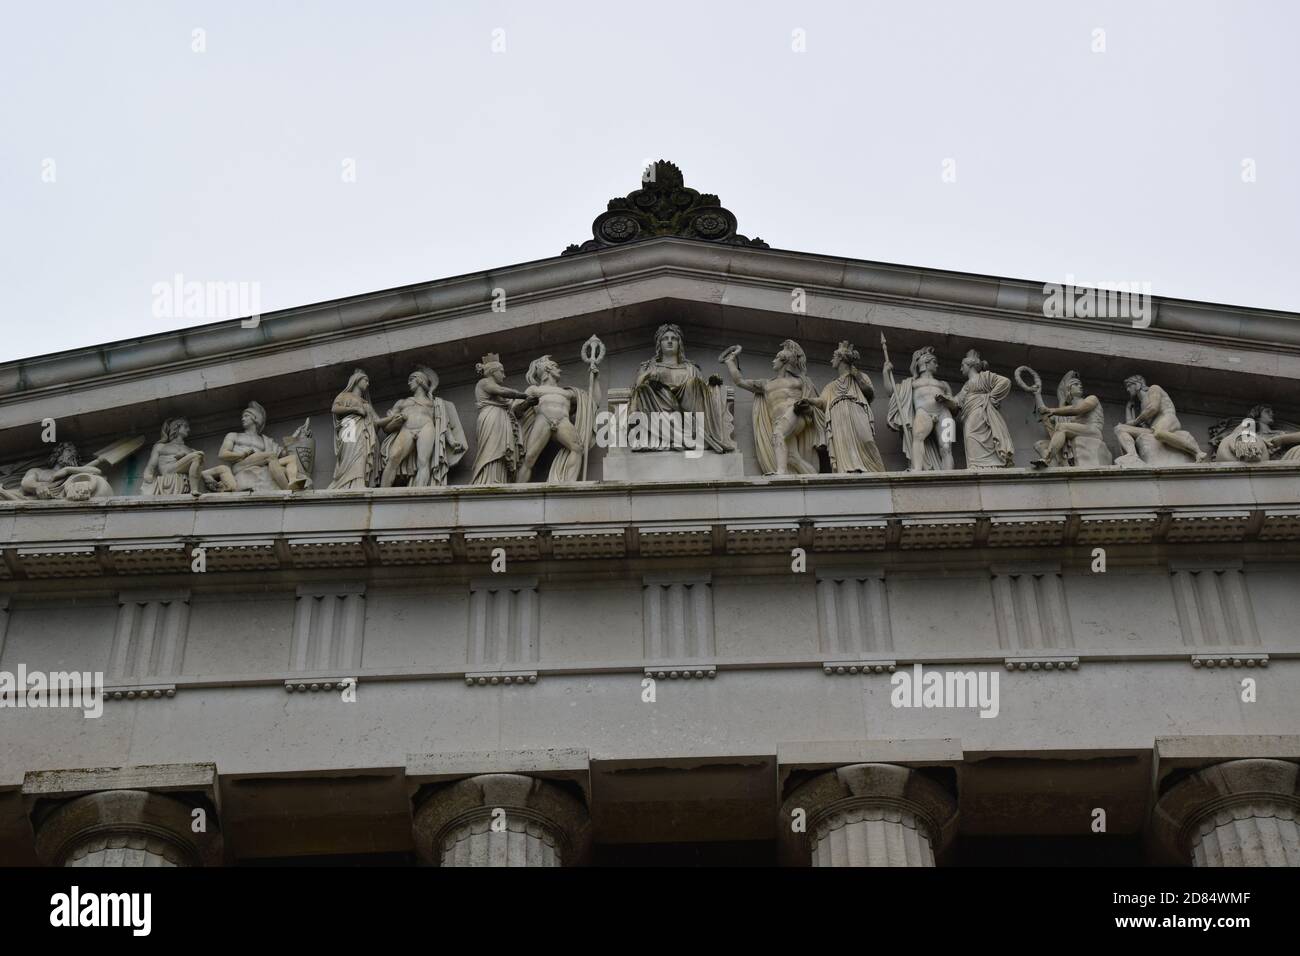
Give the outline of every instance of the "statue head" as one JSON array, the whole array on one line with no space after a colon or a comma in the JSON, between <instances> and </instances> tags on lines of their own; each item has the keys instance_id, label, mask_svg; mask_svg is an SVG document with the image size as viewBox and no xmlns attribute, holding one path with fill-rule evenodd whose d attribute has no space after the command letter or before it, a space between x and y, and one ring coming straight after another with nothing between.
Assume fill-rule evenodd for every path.
<instances>
[{"instance_id":1,"label":"statue head","mask_svg":"<svg viewBox=\"0 0 1300 956\"><path fill-rule=\"evenodd\" d=\"M165 443L183 441L190 434L190 425L187 419L183 417L174 417L166 420L162 425L160 435L160 442Z\"/></svg>"},{"instance_id":2,"label":"statue head","mask_svg":"<svg viewBox=\"0 0 1300 956\"><path fill-rule=\"evenodd\" d=\"M267 423L267 414L263 406L255 400L249 402L241 417L242 422L246 428L251 427L257 434L261 435Z\"/></svg>"},{"instance_id":3,"label":"statue head","mask_svg":"<svg viewBox=\"0 0 1300 956\"><path fill-rule=\"evenodd\" d=\"M544 355L531 362L526 375L526 381L531 385L553 384L559 380L561 372L559 365L554 361L550 355Z\"/></svg>"},{"instance_id":4,"label":"statue head","mask_svg":"<svg viewBox=\"0 0 1300 956\"><path fill-rule=\"evenodd\" d=\"M681 328L675 324L663 324L655 332L655 350L654 357L656 361L663 361L665 354L672 354L677 361L685 361L684 340Z\"/></svg>"},{"instance_id":5,"label":"statue head","mask_svg":"<svg viewBox=\"0 0 1300 956\"><path fill-rule=\"evenodd\" d=\"M350 376L346 386L345 391L352 392L361 395L365 395L368 391L370 385L368 376L364 370L357 368Z\"/></svg>"},{"instance_id":6,"label":"statue head","mask_svg":"<svg viewBox=\"0 0 1300 956\"><path fill-rule=\"evenodd\" d=\"M924 372L928 372L932 374L937 374L939 366L936 354L931 346L925 346L914 351L910 366L911 377L916 377Z\"/></svg>"},{"instance_id":7,"label":"statue head","mask_svg":"<svg viewBox=\"0 0 1300 956\"><path fill-rule=\"evenodd\" d=\"M837 367L841 366L856 367L860 359L860 353L849 341L845 340L839 343L831 359L831 365Z\"/></svg>"},{"instance_id":8,"label":"statue head","mask_svg":"<svg viewBox=\"0 0 1300 956\"><path fill-rule=\"evenodd\" d=\"M415 368L408 377L408 386L413 394L422 389L431 396L437 389L439 382L439 377L430 367L420 365Z\"/></svg>"},{"instance_id":9,"label":"statue head","mask_svg":"<svg viewBox=\"0 0 1300 956\"><path fill-rule=\"evenodd\" d=\"M1057 392L1058 404L1062 406L1074 403L1083 398L1083 384L1077 372L1072 370L1065 373L1058 384Z\"/></svg>"},{"instance_id":10,"label":"statue head","mask_svg":"<svg viewBox=\"0 0 1300 956\"><path fill-rule=\"evenodd\" d=\"M1261 429L1265 429L1272 425L1275 421L1273 409L1270 405L1264 404L1260 404L1251 409L1249 413L1250 418L1259 423Z\"/></svg>"},{"instance_id":11,"label":"statue head","mask_svg":"<svg viewBox=\"0 0 1300 956\"><path fill-rule=\"evenodd\" d=\"M49 460L50 468L75 467L80 464L80 459L75 445L71 442L58 442L52 450Z\"/></svg>"},{"instance_id":12,"label":"statue head","mask_svg":"<svg viewBox=\"0 0 1300 956\"><path fill-rule=\"evenodd\" d=\"M969 377L973 374L988 370L988 363L982 358L977 350L971 349L966 354L961 363L961 372L964 377Z\"/></svg>"},{"instance_id":13,"label":"statue head","mask_svg":"<svg viewBox=\"0 0 1300 956\"><path fill-rule=\"evenodd\" d=\"M774 369L778 371L785 369L797 375L805 375L807 368L807 360L805 352L800 345L792 340L788 339L782 342L780 350L774 358L772 364Z\"/></svg>"},{"instance_id":14,"label":"statue head","mask_svg":"<svg viewBox=\"0 0 1300 956\"><path fill-rule=\"evenodd\" d=\"M497 384L503 384L505 377L504 367L497 353L486 353L476 367L476 371L480 376L493 379Z\"/></svg>"},{"instance_id":15,"label":"statue head","mask_svg":"<svg viewBox=\"0 0 1300 956\"><path fill-rule=\"evenodd\" d=\"M1148 387L1145 378L1141 375L1132 375L1124 380L1124 385L1130 398L1136 398Z\"/></svg>"}]
</instances>

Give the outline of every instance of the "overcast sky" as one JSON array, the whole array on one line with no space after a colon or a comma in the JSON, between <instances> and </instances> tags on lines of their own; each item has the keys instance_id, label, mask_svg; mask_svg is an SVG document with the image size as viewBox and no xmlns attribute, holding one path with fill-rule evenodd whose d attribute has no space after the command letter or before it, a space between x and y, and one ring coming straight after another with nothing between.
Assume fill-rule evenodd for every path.
<instances>
[{"instance_id":1,"label":"overcast sky","mask_svg":"<svg viewBox=\"0 0 1300 956\"><path fill-rule=\"evenodd\" d=\"M635 189L646 157L673 159L692 187L717 194L738 217L741 232L781 248L1045 281L1149 281L1155 294L1297 311L1300 211L1297 115L1299 5L1287 2L755 2L379 2L4 2L0 31L0 308L0 361L140 336L226 317L156 316L155 284L172 280L256 283L263 312L551 256L590 237L590 222L610 198Z\"/></svg>"}]
</instances>

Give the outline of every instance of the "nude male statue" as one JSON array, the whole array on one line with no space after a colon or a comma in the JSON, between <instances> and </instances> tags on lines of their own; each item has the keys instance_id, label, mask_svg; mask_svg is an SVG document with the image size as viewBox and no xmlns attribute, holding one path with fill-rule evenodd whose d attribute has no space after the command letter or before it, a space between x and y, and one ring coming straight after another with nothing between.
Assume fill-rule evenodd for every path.
<instances>
[{"instance_id":1,"label":"nude male statue","mask_svg":"<svg viewBox=\"0 0 1300 956\"><path fill-rule=\"evenodd\" d=\"M729 347L718 358L727 369L734 384L759 396L754 403L754 427L757 458L764 474L817 474L819 470L817 448L826 446L825 417L819 393L808 376L806 355L801 346L791 340L785 340L771 363L776 376L767 380L743 378L736 359L743 349L738 345Z\"/></svg>"},{"instance_id":2,"label":"nude male statue","mask_svg":"<svg viewBox=\"0 0 1300 956\"><path fill-rule=\"evenodd\" d=\"M1154 463L1138 452L1137 441L1144 437L1152 437L1161 444L1198 462L1206 460L1208 455L1200 449L1194 437L1182 427L1171 398L1160 386L1147 384L1143 376L1135 375L1126 379L1124 383L1130 399L1126 409L1130 421L1116 425L1114 431L1124 453L1115 463L1128 466Z\"/></svg>"},{"instance_id":3,"label":"nude male statue","mask_svg":"<svg viewBox=\"0 0 1300 956\"><path fill-rule=\"evenodd\" d=\"M956 439L956 423L952 413L960 411L949 385L936 377L939 365L933 347L925 346L914 352L910 366L911 376L896 384L883 335L882 348L885 358L882 371L887 392L890 396L888 423L890 428L903 434L903 451L909 462L908 470L912 472L942 470L952 470L954 466L952 446Z\"/></svg>"}]
</instances>

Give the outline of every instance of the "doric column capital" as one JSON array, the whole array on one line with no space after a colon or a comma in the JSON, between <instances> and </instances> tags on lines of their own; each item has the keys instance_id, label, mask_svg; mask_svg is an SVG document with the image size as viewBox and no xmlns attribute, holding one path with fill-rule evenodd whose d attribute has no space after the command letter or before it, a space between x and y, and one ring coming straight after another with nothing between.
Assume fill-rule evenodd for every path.
<instances>
[{"instance_id":1,"label":"doric column capital","mask_svg":"<svg viewBox=\"0 0 1300 956\"><path fill-rule=\"evenodd\" d=\"M194 832L194 806L168 795L140 790L111 790L82 795L41 812L35 822L37 852L42 861L52 866L191 866L214 865L220 862L220 843L215 816L204 809L203 832Z\"/></svg>"},{"instance_id":2,"label":"doric column capital","mask_svg":"<svg viewBox=\"0 0 1300 956\"><path fill-rule=\"evenodd\" d=\"M414 836L421 861L444 866L522 866L577 865L585 860L591 845L591 822L583 802L559 785L521 774L482 774L458 781L432 793L417 809L414 820Z\"/></svg>"},{"instance_id":3,"label":"doric column capital","mask_svg":"<svg viewBox=\"0 0 1300 956\"><path fill-rule=\"evenodd\" d=\"M798 866L813 861L822 866L828 861L826 846L841 839L834 832L852 827L843 863L837 849L833 865L932 865L933 856L946 846L957 830L957 800L933 780L909 768L893 764L865 763L846 766L817 775L796 788L784 803L781 824L783 861ZM805 833L796 832L792 826L797 810L803 810ZM878 824L885 841L878 846L872 824Z\"/></svg>"},{"instance_id":4,"label":"doric column capital","mask_svg":"<svg viewBox=\"0 0 1300 956\"><path fill-rule=\"evenodd\" d=\"M1300 833L1296 830L1300 814L1300 766L1288 761L1258 758L1233 760L1203 768L1181 780L1160 797L1153 812L1153 831L1161 847L1172 856L1197 866L1300 866Z\"/></svg>"}]
</instances>

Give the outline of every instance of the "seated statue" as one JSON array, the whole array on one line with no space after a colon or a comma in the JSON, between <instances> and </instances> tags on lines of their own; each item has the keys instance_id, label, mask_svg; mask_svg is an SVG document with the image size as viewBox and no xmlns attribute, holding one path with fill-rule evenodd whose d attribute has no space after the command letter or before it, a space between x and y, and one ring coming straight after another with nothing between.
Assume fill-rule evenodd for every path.
<instances>
[{"instance_id":1,"label":"seated statue","mask_svg":"<svg viewBox=\"0 0 1300 956\"><path fill-rule=\"evenodd\" d=\"M1123 467L1170 465L1205 461L1208 456L1202 451L1191 433L1183 429L1172 400L1161 386L1147 384L1143 376L1135 374L1124 381L1130 400L1126 408L1127 422L1115 426L1114 432L1124 453L1114 463Z\"/></svg>"},{"instance_id":2,"label":"seated statue","mask_svg":"<svg viewBox=\"0 0 1300 956\"><path fill-rule=\"evenodd\" d=\"M698 365L686 359L681 329L675 324L664 324L656 331L654 357L641 364L628 403L629 417L639 412L645 415L659 413L702 414L704 446L717 453L733 451L732 424L726 406L726 397L721 378L715 375L705 379ZM646 444L633 445L633 451L647 450ZM672 447L686 447L683 442Z\"/></svg>"},{"instance_id":3,"label":"seated statue","mask_svg":"<svg viewBox=\"0 0 1300 956\"><path fill-rule=\"evenodd\" d=\"M1050 407L1043 403L1040 380L1030 390L1034 397L1036 409L1048 433L1048 439L1034 443L1039 456L1030 463L1036 467L1046 466L1092 468L1112 465L1112 455L1104 440L1105 412L1097 395L1084 395L1084 386L1077 372L1070 370L1063 375L1057 387L1058 406Z\"/></svg>"},{"instance_id":4,"label":"seated statue","mask_svg":"<svg viewBox=\"0 0 1300 956\"><path fill-rule=\"evenodd\" d=\"M60 442L54 447L46 467L34 467L26 471L21 483L21 493L5 489L0 492L4 500L61 500L80 502L96 498L113 497L114 491L99 469L101 459L97 458L82 466L75 445L70 442Z\"/></svg>"},{"instance_id":5,"label":"seated statue","mask_svg":"<svg viewBox=\"0 0 1300 956\"><path fill-rule=\"evenodd\" d=\"M1241 420L1225 419L1210 428L1210 442L1215 451L1215 460L1220 462L1263 463L1273 461L1300 462L1300 431L1289 425L1286 430L1276 430L1273 408L1263 403L1252 408L1247 418Z\"/></svg>"},{"instance_id":6,"label":"seated statue","mask_svg":"<svg viewBox=\"0 0 1300 956\"><path fill-rule=\"evenodd\" d=\"M251 400L241 416L243 432L231 432L226 435L218 455L223 463L202 473L208 486L221 491L245 491L258 493L300 489L305 486L305 477L301 475L297 456L286 453L282 446L264 432L267 421L267 413L261 404Z\"/></svg>"},{"instance_id":7,"label":"seated statue","mask_svg":"<svg viewBox=\"0 0 1300 956\"><path fill-rule=\"evenodd\" d=\"M186 418L177 417L168 419L162 425L159 442L154 445L142 477L140 494L144 496L193 494L198 497L205 489L202 466L204 462L204 453L189 447L184 443L190 432L190 424Z\"/></svg>"}]
</instances>

